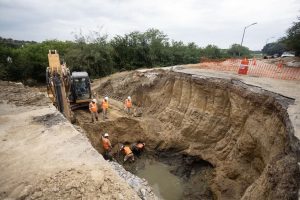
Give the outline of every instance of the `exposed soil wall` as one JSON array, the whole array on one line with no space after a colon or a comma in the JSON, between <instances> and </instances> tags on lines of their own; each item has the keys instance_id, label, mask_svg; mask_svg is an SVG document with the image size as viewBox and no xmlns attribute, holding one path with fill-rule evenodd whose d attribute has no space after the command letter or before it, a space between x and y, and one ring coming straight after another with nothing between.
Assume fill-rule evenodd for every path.
<instances>
[{"instance_id":1,"label":"exposed soil wall","mask_svg":"<svg viewBox=\"0 0 300 200\"><path fill-rule=\"evenodd\" d=\"M185 155L194 156L211 164L216 170L210 187L215 198L220 199L298 199L299 169L297 163L297 155L299 155L299 141L294 137L292 128L286 110L289 104L293 103L293 100L261 89L244 84L236 80L228 80L199 77L172 72L167 72L159 71L131 72L121 76L112 76L99 84L97 94L106 95L114 99L125 99L129 94L132 98L135 108L135 115L137 116L142 113L142 117L119 117L113 112L111 120L100 123L100 130L98 125L87 125L81 118L81 126L89 132L89 136L95 148L101 152L99 131L112 133L112 143L125 142L134 142L140 139L147 142L149 150L162 151L175 151ZM119 111L123 105L120 103Z\"/></svg>"}]
</instances>

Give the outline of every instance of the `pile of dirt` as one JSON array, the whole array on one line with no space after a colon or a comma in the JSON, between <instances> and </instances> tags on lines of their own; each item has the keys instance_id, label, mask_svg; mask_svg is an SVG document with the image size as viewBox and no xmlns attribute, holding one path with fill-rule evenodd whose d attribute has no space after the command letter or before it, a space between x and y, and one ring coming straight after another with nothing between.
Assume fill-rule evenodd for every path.
<instances>
[{"instance_id":1,"label":"pile of dirt","mask_svg":"<svg viewBox=\"0 0 300 200\"><path fill-rule=\"evenodd\" d=\"M31 87L25 86L21 83L9 82L0 80L1 93L0 94L0 99L2 102L6 102L17 105L18 106L42 106L47 105L51 102L50 100L45 93L40 92L38 88Z\"/></svg>"},{"instance_id":2,"label":"pile of dirt","mask_svg":"<svg viewBox=\"0 0 300 200\"><path fill-rule=\"evenodd\" d=\"M215 171L210 184L210 189L216 199L294 199L298 198L299 179L300 175L298 166L299 142L293 134L293 130L286 110L289 104L293 103L293 99L287 98L277 94L269 92L257 87L250 86L236 80L227 80L214 78L200 77L173 72L168 72L160 70L140 72L129 72L122 76L111 76L99 84L97 93L102 96L108 95L116 100L125 99L129 94L132 98L135 107L143 116L139 118L123 117L113 112L110 120L93 125L88 125L80 118L79 123L87 132L89 138L95 148L101 153L100 143L100 132L109 132L112 136L112 143L116 144L120 142L135 142L140 139L146 142L150 151L159 152L175 151L181 154L192 156L209 163ZM115 103L115 108L123 106L121 101L119 106ZM88 118L88 113L79 115Z\"/></svg>"},{"instance_id":3,"label":"pile of dirt","mask_svg":"<svg viewBox=\"0 0 300 200\"><path fill-rule=\"evenodd\" d=\"M290 67L300 67L300 57L277 57L279 58L267 59L262 60L267 63L273 64L277 64L276 65L282 61L283 62L283 66Z\"/></svg>"},{"instance_id":4,"label":"pile of dirt","mask_svg":"<svg viewBox=\"0 0 300 200\"><path fill-rule=\"evenodd\" d=\"M104 184L104 175L101 171L97 174L91 174L90 176L86 176L86 172L82 170L77 170L72 168L65 171L60 171L46 179L42 180L37 183L33 185L27 186L20 198L25 199L41 199L39 198L48 199L67 199L71 197L78 198L85 197L89 199L95 197L100 197L100 195L104 195L109 193L109 189L107 185Z\"/></svg>"}]
</instances>

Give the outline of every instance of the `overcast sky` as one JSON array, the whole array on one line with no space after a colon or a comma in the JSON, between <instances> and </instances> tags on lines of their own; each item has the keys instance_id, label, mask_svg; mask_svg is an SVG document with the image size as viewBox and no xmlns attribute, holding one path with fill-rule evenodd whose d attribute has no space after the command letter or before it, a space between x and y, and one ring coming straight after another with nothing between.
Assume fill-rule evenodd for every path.
<instances>
[{"instance_id":1,"label":"overcast sky","mask_svg":"<svg viewBox=\"0 0 300 200\"><path fill-rule=\"evenodd\" d=\"M102 27L101 31L108 34L112 37L118 34L123 35L132 31L144 31L150 28L156 28L162 31L172 39L185 42L194 42L199 46L203 47L209 44L214 44L221 48L227 48L232 44L241 42L244 27L255 22L259 24L249 27L246 32L243 44L253 50L260 50L265 44L269 37L269 42L274 41L283 36L285 32L300 15L300 0L184 0L74 0L0 0L0 36L13 39L42 41L48 39L71 40L75 39L72 32L77 32L81 29L85 33L91 31L98 30Z\"/></svg>"}]
</instances>

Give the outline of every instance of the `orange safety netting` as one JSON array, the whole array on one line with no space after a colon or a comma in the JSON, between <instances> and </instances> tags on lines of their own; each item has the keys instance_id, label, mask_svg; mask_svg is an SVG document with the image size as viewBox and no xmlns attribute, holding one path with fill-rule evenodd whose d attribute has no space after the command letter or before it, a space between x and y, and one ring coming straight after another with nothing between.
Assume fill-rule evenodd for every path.
<instances>
[{"instance_id":1,"label":"orange safety netting","mask_svg":"<svg viewBox=\"0 0 300 200\"><path fill-rule=\"evenodd\" d=\"M263 62L258 60L254 61L255 60L250 60L248 68L248 74L246 74L250 76L267 77L276 79L289 80L300 80L300 67L279 67L279 65L271 64ZM241 63L241 59L228 59L228 60L221 62L207 62L201 63L198 65L193 65L193 66L205 69L210 69L219 71L223 71L238 72Z\"/></svg>"}]
</instances>

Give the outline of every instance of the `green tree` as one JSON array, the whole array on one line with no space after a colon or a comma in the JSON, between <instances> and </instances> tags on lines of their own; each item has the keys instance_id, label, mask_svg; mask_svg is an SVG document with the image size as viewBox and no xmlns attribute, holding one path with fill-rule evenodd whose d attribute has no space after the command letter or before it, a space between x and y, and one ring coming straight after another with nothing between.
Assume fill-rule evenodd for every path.
<instances>
[{"instance_id":1,"label":"green tree","mask_svg":"<svg viewBox=\"0 0 300 200\"><path fill-rule=\"evenodd\" d=\"M298 17L299 22L294 22L292 27L291 27L287 30L287 34L286 37L282 38L282 40L286 45L287 49L290 50L295 51L295 53L298 57L300 54L300 17Z\"/></svg>"},{"instance_id":2,"label":"green tree","mask_svg":"<svg viewBox=\"0 0 300 200\"><path fill-rule=\"evenodd\" d=\"M49 50L57 50L60 55L61 62L65 60L71 71L87 71L92 78L102 77L121 70L131 70L143 67L166 66L199 62L200 56L206 56L210 58L220 58L223 54L217 46L209 45L203 50L194 43L185 44L181 41L169 41L168 36L158 29L149 29L144 32L134 31L124 35L118 35L109 40L108 35L100 33L102 31L92 31L87 35L83 35L81 31L74 34L75 41L64 41L50 40L39 43L21 41L16 42L13 40L0 38L0 78L7 80L19 80L24 81L31 79L41 82L45 82L45 71L48 65L47 55ZM14 61L10 63L6 61L8 54Z\"/></svg>"},{"instance_id":3,"label":"green tree","mask_svg":"<svg viewBox=\"0 0 300 200\"><path fill-rule=\"evenodd\" d=\"M284 44L285 43L283 43L279 41L280 42L269 43L264 46L262 50L263 53L269 55L279 54L280 56L286 49L286 48Z\"/></svg>"},{"instance_id":4,"label":"green tree","mask_svg":"<svg viewBox=\"0 0 300 200\"><path fill-rule=\"evenodd\" d=\"M233 44L228 50L227 52L229 56L230 55L232 57L240 57L238 56L245 57L250 57L251 55L251 50L250 52L249 48L242 46L238 44Z\"/></svg>"},{"instance_id":5,"label":"green tree","mask_svg":"<svg viewBox=\"0 0 300 200\"><path fill-rule=\"evenodd\" d=\"M215 45L208 45L202 50L201 57L205 57L210 59L214 59L221 58L221 52L219 48Z\"/></svg>"}]
</instances>

